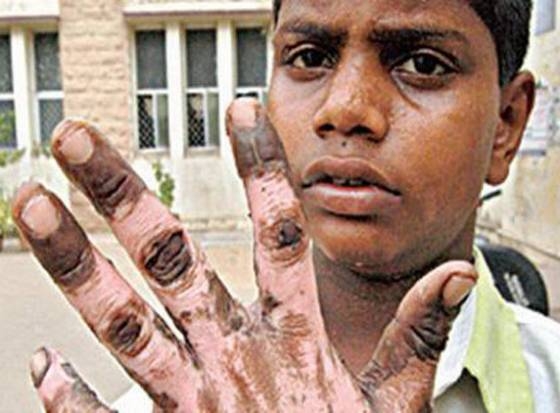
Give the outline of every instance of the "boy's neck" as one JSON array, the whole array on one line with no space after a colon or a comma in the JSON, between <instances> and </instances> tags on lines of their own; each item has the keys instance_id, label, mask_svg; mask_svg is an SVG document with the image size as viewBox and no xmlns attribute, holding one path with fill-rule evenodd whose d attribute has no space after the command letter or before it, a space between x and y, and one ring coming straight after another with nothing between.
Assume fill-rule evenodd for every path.
<instances>
[{"instance_id":1,"label":"boy's neck","mask_svg":"<svg viewBox=\"0 0 560 413\"><path fill-rule=\"evenodd\" d=\"M328 336L348 368L354 373L358 374L369 361L385 328L395 314L400 303L406 294L419 279L440 264L450 259L462 259L469 260L472 253L472 236L462 242L462 252L455 250L451 257L440 257L422 269L389 281L384 280L378 276L373 278L358 273L343 265L332 261L318 248L314 247L314 263L316 271L318 292L321 310Z\"/></svg>"}]
</instances>

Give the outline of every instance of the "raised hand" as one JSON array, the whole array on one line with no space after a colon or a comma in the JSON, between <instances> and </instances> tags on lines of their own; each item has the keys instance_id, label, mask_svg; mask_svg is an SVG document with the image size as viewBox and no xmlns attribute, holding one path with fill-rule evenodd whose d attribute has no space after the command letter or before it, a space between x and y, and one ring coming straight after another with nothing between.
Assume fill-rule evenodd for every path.
<instances>
[{"instance_id":1,"label":"raised hand","mask_svg":"<svg viewBox=\"0 0 560 413\"><path fill-rule=\"evenodd\" d=\"M289 183L289 173L281 145L263 109L255 101L245 99L234 102L228 112L228 127L240 176L244 182L254 227L256 273L260 296L251 308L242 307L229 293L180 222L161 205L136 174L91 125L77 121L65 121L55 130L52 152L71 181L81 189L107 221L169 313L183 337L177 338L159 317L91 244L71 214L53 194L36 183L21 187L13 206L14 217L36 256L102 343L108 348L134 380L144 388L161 412L417 412L429 410L436 365L458 305L474 285L476 276L470 264L458 262L446 264L424 277L405 297L393 322L388 326L370 364L357 378L350 375L327 338L319 306L310 244L302 208ZM42 348L33 358L33 379L48 411L108 411L56 353Z\"/></svg>"}]
</instances>

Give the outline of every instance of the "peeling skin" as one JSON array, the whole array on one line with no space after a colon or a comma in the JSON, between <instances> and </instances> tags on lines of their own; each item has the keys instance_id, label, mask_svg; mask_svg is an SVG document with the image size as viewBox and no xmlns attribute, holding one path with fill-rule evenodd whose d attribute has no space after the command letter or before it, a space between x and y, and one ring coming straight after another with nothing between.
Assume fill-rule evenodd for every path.
<instances>
[{"instance_id":1,"label":"peeling skin","mask_svg":"<svg viewBox=\"0 0 560 413\"><path fill-rule=\"evenodd\" d=\"M89 198L98 212L107 218L113 219L118 209L121 218L131 209L126 207L134 204L146 187L144 183L126 162L111 146L98 130L86 122L76 121L70 123L53 143L52 152L66 174ZM84 163L77 165L68 163L59 149L66 135L74 132L82 127L90 137L94 147L92 156Z\"/></svg>"},{"instance_id":2,"label":"peeling skin","mask_svg":"<svg viewBox=\"0 0 560 413\"><path fill-rule=\"evenodd\" d=\"M161 234L153 241L148 244L144 249L142 260L147 273L151 276L163 287L169 286L181 276L187 273L192 264L192 260L188 245L184 240L182 230L174 231L169 234Z\"/></svg>"}]
</instances>

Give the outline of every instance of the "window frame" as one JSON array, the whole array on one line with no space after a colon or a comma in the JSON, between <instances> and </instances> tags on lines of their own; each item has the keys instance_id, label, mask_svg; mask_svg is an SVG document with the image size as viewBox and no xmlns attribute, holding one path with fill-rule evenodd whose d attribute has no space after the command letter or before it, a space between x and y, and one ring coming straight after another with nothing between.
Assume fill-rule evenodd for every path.
<instances>
[{"instance_id":1,"label":"window frame","mask_svg":"<svg viewBox=\"0 0 560 413\"><path fill-rule=\"evenodd\" d=\"M208 94L216 94L218 98L218 116L220 116L221 110L219 103L220 97L220 87L218 53L219 44L217 24L207 22L185 23L183 29L184 68L185 84L184 92L185 96L185 106L183 109L186 125L184 140L185 147L188 154L213 153L220 148L220 132L218 127L218 135L214 139L218 144L214 145L210 136L209 127ZM212 30L215 34L216 62L215 68L216 74L216 85L207 87L201 86L189 86L188 81L188 31L192 30ZM203 94L204 128L204 146L190 146L189 128L188 97L192 94Z\"/></svg>"},{"instance_id":2,"label":"window frame","mask_svg":"<svg viewBox=\"0 0 560 413\"><path fill-rule=\"evenodd\" d=\"M132 68L131 76L133 84L133 126L134 145L135 151L144 154L164 154L169 152L171 144L170 142L165 146L160 146L161 138L159 132L159 123L154 117L154 135L155 147L151 148L142 148L140 144L139 117L138 111L139 103L139 97L144 96L150 96L152 99L152 110L157 114L158 105L157 101L159 96L165 96L169 102L169 79L167 79L167 73L165 73L167 86L166 88L138 88L138 63L136 33L143 31L161 31L164 35L164 46L167 51L166 30L164 24L144 24L132 26L129 31L130 49ZM169 118L169 108L167 115Z\"/></svg>"}]
</instances>

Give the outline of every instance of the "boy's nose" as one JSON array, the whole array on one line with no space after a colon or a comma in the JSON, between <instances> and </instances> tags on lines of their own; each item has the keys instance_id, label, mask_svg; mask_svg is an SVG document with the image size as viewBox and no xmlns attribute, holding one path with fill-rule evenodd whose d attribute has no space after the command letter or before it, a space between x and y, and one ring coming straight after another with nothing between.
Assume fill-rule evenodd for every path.
<instances>
[{"instance_id":1,"label":"boy's nose","mask_svg":"<svg viewBox=\"0 0 560 413\"><path fill-rule=\"evenodd\" d=\"M335 137L359 137L376 142L383 141L389 129L388 110L388 97L380 85L384 80L377 81L379 74L372 64L361 59L350 63L340 62L333 77L325 99L322 105L316 113L313 120L313 126L316 134L322 138Z\"/></svg>"}]
</instances>

